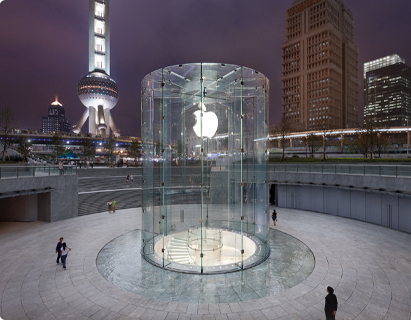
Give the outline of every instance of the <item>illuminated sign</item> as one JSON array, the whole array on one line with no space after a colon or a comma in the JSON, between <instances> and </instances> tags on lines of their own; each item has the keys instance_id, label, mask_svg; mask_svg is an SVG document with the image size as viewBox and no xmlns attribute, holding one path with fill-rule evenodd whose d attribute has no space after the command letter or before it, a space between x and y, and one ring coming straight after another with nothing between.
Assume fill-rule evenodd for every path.
<instances>
[{"instance_id":1,"label":"illuminated sign","mask_svg":"<svg viewBox=\"0 0 411 320\"><path fill-rule=\"evenodd\" d=\"M324 0L306 0L300 4L288 10L288 16L290 17L305 10L307 8L318 3Z\"/></svg>"}]
</instances>

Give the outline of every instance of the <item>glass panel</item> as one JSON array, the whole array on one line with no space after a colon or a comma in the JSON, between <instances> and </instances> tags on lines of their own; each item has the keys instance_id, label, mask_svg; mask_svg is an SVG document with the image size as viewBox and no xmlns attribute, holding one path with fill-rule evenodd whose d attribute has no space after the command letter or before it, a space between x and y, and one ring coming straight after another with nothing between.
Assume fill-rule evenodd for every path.
<instances>
[{"instance_id":1,"label":"glass panel","mask_svg":"<svg viewBox=\"0 0 411 320\"><path fill-rule=\"evenodd\" d=\"M365 175L378 175L380 174L379 169L380 169L379 166L375 166L369 165L371 166L364 166L365 171L364 172Z\"/></svg>"},{"instance_id":2,"label":"glass panel","mask_svg":"<svg viewBox=\"0 0 411 320\"><path fill-rule=\"evenodd\" d=\"M142 138L143 186L142 209L142 246L143 256L149 257L162 265L163 263L159 261L159 257L155 256L154 251L155 240L159 233L159 215L158 210L160 197L159 182L157 178L158 172L154 170L158 163L158 138L160 121L159 106L162 78L157 70L145 77L142 82L142 122L141 126L142 130Z\"/></svg>"},{"instance_id":3,"label":"glass panel","mask_svg":"<svg viewBox=\"0 0 411 320\"><path fill-rule=\"evenodd\" d=\"M324 165L322 166L323 172L324 174L328 173L331 174L335 173L336 168L334 167L336 166L330 165Z\"/></svg>"},{"instance_id":4,"label":"glass panel","mask_svg":"<svg viewBox=\"0 0 411 320\"><path fill-rule=\"evenodd\" d=\"M400 176L405 176L410 177L411 175L411 167L407 166L397 166L397 175Z\"/></svg>"},{"instance_id":5,"label":"glass panel","mask_svg":"<svg viewBox=\"0 0 411 320\"><path fill-rule=\"evenodd\" d=\"M49 174L49 167L43 166L39 167L35 167L35 176L48 176Z\"/></svg>"},{"instance_id":6,"label":"glass panel","mask_svg":"<svg viewBox=\"0 0 411 320\"><path fill-rule=\"evenodd\" d=\"M380 171L379 174L383 176L396 176L397 174L397 167L395 166L379 166Z\"/></svg>"},{"instance_id":7,"label":"glass panel","mask_svg":"<svg viewBox=\"0 0 411 320\"><path fill-rule=\"evenodd\" d=\"M32 177L33 175L33 168L31 167L19 166L21 167L17 167L18 172L18 176L21 177Z\"/></svg>"},{"instance_id":8,"label":"glass panel","mask_svg":"<svg viewBox=\"0 0 411 320\"><path fill-rule=\"evenodd\" d=\"M51 167L50 165L49 170L49 174L52 175L57 175L61 174L59 172L58 166L55 166Z\"/></svg>"},{"instance_id":9,"label":"glass panel","mask_svg":"<svg viewBox=\"0 0 411 320\"><path fill-rule=\"evenodd\" d=\"M1 178L16 178L17 176L17 167L0 167L1 173Z\"/></svg>"},{"instance_id":10,"label":"glass panel","mask_svg":"<svg viewBox=\"0 0 411 320\"><path fill-rule=\"evenodd\" d=\"M321 165L311 165L310 168L310 172L313 173L322 173L322 170L323 166Z\"/></svg>"},{"instance_id":11,"label":"glass panel","mask_svg":"<svg viewBox=\"0 0 411 320\"><path fill-rule=\"evenodd\" d=\"M335 165L336 171L336 173L339 174L349 174L349 166L347 166L337 165L336 167Z\"/></svg>"},{"instance_id":12,"label":"glass panel","mask_svg":"<svg viewBox=\"0 0 411 320\"><path fill-rule=\"evenodd\" d=\"M297 170L298 166L296 165L287 165L286 169L288 173L289 172L293 173L297 172Z\"/></svg>"},{"instance_id":13,"label":"glass panel","mask_svg":"<svg viewBox=\"0 0 411 320\"><path fill-rule=\"evenodd\" d=\"M364 166L350 166L350 174L363 175L364 173Z\"/></svg>"}]
</instances>

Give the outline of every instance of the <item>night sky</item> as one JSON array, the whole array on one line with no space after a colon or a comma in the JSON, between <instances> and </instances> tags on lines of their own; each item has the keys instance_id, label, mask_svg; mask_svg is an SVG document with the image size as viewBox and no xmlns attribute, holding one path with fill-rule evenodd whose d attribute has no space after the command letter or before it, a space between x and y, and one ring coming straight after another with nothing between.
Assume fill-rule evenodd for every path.
<instances>
[{"instance_id":1,"label":"night sky","mask_svg":"<svg viewBox=\"0 0 411 320\"><path fill-rule=\"evenodd\" d=\"M140 84L143 77L150 72L165 66L195 62L216 62L236 64L252 68L264 73L270 79L270 123L278 122L281 112L281 43L285 41L285 23L286 11L295 0L111 0L111 77L117 82L120 93L119 102L111 112L122 133L140 137ZM88 0L0 0L0 106L10 105L16 113L18 121L16 126L22 128L41 129L41 118L47 114L47 109L57 93L66 111L66 116L72 126L78 121L85 108L77 97L77 85L80 79L88 73ZM406 59L406 64L411 65L411 25L409 0L344 0L355 17L355 42L359 49L359 75L362 80L363 63L372 60L395 53ZM362 84L359 95L361 111L363 102ZM87 131L87 122L82 131Z\"/></svg>"}]
</instances>

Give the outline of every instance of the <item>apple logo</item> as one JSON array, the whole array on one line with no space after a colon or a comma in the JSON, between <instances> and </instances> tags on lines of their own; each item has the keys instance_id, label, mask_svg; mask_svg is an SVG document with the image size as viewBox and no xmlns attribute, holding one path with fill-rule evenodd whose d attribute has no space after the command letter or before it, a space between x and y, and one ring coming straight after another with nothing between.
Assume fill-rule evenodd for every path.
<instances>
[{"instance_id":1,"label":"apple logo","mask_svg":"<svg viewBox=\"0 0 411 320\"><path fill-rule=\"evenodd\" d=\"M214 136L218 128L218 119L215 113L213 112L205 112L206 108L204 104L203 105L203 114L201 114L201 110L198 110L194 112L195 118L196 116L196 123L193 129L197 136L201 138L201 116L203 119L203 132L202 132L204 137L206 137L210 138Z\"/></svg>"}]
</instances>

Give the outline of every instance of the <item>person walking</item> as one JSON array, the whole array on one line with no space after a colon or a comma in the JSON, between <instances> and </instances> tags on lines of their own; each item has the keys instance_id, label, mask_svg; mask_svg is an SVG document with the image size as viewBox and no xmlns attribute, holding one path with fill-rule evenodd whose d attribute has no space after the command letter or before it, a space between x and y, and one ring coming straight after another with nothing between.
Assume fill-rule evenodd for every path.
<instances>
[{"instance_id":1,"label":"person walking","mask_svg":"<svg viewBox=\"0 0 411 320\"><path fill-rule=\"evenodd\" d=\"M56 263L59 264L60 262L61 254L61 250L63 239L63 238L62 236L57 244L56 248L57 258Z\"/></svg>"},{"instance_id":2,"label":"person walking","mask_svg":"<svg viewBox=\"0 0 411 320\"><path fill-rule=\"evenodd\" d=\"M126 183L128 183L130 178L130 175L127 175L126 179Z\"/></svg>"},{"instance_id":3,"label":"person walking","mask_svg":"<svg viewBox=\"0 0 411 320\"><path fill-rule=\"evenodd\" d=\"M272 213L272 218L274 226L276 226L277 218L277 213L275 209L274 209Z\"/></svg>"},{"instance_id":4,"label":"person walking","mask_svg":"<svg viewBox=\"0 0 411 320\"><path fill-rule=\"evenodd\" d=\"M112 207L112 203L110 200L108 203L107 201L107 204L108 208L110 214L111 212Z\"/></svg>"},{"instance_id":5,"label":"person walking","mask_svg":"<svg viewBox=\"0 0 411 320\"><path fill-rule=\"evenodd\" d=\"M82 160L80 160L79 163L79 167L81 170L82 164Z\"/></svg>"},{"instance_id":6,"label":"person walking","mask_svg":"<svg viewBox=\"0 0 411 320\"><path fill-rule=\"evenodd\" d=\"M66 269L66 261L68 253L68 252L72 249L68 247L65 242L62 244L61 253L61 260L63 264L63 269Z\"/></svg>"},{"instance_id":7,"label":"person walking","mask_svg":"<svg viewBox=\"0 0 411 320\"><path fill-rule=\"evenodd\" d=\"M325 298L325 307L324 309L326 317L326 320L335 320L335 317L337 310L338 303L336 295L334 293L334 289L328 285L327 290L328 295Z\"/></svg>"},{"instance_id":8,"label":"person walking","mask_svg":"<svg viewBox=\"0 0 411 320\"><path fill-rule=\"evenodd\" d=\"M113 214L114 212L115 214L116 208L116 201L114 198L111 203L112 203Z\"/></svg>"},{"instance_id":9,"label":"person walking","mask_svg":"<svg viewBox=\"0 0 411 320\"><path fill-rule=\"evenodd\" d=\"M64 166L62 161L60 161L58 166L59 170L59 175L63 175L64 173Z\"/></svg>"},{"instance_id":10,"label":"person walking","mask_svg":"<svg viewBox=\"0 0 411 320\"><path fill-rule=\"evenodd\" d=\"M133 176L134 175L130 174L130 177L129 177L132 184L134 181Z\"/></svg>"}]
</instances>

